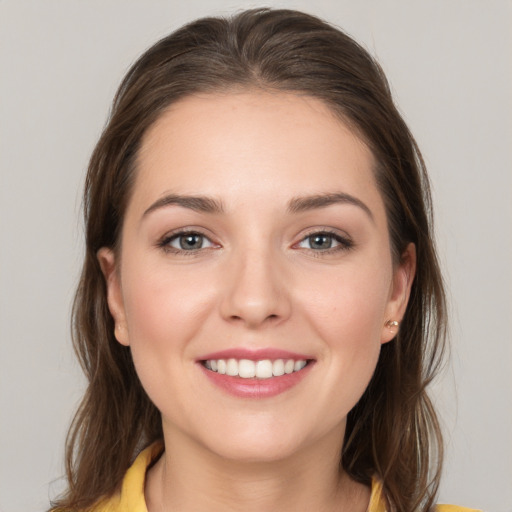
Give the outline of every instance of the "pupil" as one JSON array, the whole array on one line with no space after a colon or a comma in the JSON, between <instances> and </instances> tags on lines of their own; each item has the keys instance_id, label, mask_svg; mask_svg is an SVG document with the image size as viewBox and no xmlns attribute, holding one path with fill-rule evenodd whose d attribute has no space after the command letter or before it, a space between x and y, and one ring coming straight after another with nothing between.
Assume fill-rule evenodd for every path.
<instances>
[{"instance_id":1,"label":"pupil","mask_svg":"<svg viewBox=\"0 0 512 512\"><path fill-rule=\"evenodd\" d=\"M312 248L317 249L327 249L331 247L331 236L329 235L322 234L318 235L315 235L310 238L310 244Z\"/></svg>"},{"instance_id":2,"label":"pupil","mask_svg":"<svg viewBox=\"0 0 512 512\"><path fill-rule=\"evenodd\" d=\"M187 235L183 235L180 239L180 247L185 250L190 249L197 249L201 248L202 244L202 236L197 234L189 234Z\"/></svg>"}]
</instances>

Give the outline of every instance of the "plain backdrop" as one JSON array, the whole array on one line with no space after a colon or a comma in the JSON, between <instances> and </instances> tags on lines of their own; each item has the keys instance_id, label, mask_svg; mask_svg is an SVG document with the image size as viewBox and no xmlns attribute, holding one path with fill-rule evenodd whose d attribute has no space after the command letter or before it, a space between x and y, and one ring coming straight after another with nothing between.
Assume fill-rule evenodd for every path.
<instances>
[{"instance_id":1,"label":"plain backdrop","mask_svg":"<svg viewBox=\"0 0 512 512\"><path fill-rule=\"evenodd\" d=\"M88 158L103 126L115 89L130 64L144 49L182 23L207 14L224 14L261 4L246 1L168 0L0 0L0 479L0 512L43 511L53 496L62 489L63 447L66 430L84 384L70 346L69 310L82 256L82 229L80 219L80 194ZM512 2L504 0L374 0L267 1L266 5L295 8L317 14L345 29L378 57L387 74L397 101L424 154L433 182L439 248L450 296L452 344L451 362L433 391L442 414L447 444L447 457L440 502L453 502L495 512L512 512L512 76Z\"/></svg>"}]
</instances>

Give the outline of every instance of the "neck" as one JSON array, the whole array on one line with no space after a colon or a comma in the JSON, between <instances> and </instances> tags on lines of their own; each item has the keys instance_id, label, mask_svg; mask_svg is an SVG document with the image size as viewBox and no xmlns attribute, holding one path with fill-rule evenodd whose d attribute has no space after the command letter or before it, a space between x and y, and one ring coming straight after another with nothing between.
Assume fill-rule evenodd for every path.
<instances>
[{"instance_id":1,"label":"neck","mask_svg":"<svg viewBox=\"0 0 512 512\"><path fill-rule=\"evenodd\" d=\"M320 512L340 511L363 512L367 509L370 493L369 489L355 482L340 468L339 459L343 437L338 430L288 457L270 461L246 461L232 460L221 457L177 432L165 436L166 451L148 473L145 492L148 512L188 512L202 510L213 512L277 510L281 512L314 510Z\"/></svg>"}]
</instances>

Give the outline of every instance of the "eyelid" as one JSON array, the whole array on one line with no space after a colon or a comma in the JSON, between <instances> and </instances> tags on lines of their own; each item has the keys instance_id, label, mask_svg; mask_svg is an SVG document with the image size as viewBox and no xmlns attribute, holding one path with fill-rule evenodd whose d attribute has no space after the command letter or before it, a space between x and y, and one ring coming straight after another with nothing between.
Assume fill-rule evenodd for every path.
<instances>
[{"instance_id":1,"label":"eyelid","mask_svg":"<svg viewBox=\"0 0 512 512\"><path fill-rule=\"evenodd\" d=\"M200 233L194 232L190 232L186 233L179 233L169 238L167 244L174 249L181 250L187 252L191 252L195 250L199 250L214 246L213 245L213 241L212 243L209 238L204 235ZM196 249L192 248L188 250L181 247L177 247L173 244L177 241L181 242L181 238L186 237L190 237L188 236L197 237L201 239L202 245L200 248ZM206 241L206 246L204 245Z\"/></svg>"},{"instance_id":2,"label":"eyelid","mask_svg":"<svg viewBox=\"0 0 512 512\"><path fill-rule=\"evenodd\" d=\"M292 248L303 249L319 257L332 253L340 251L347 251L354 248L355 244L351 237L346 233L334 228L318 226L310 229L305 232L301 233L299 241L293 244ZM314 235L323 235L321 234L333 237L338 244L334 247L321 250L322 249L303 248L299 245Z\"/></svg>"},{"instance_id":3,"label":"eyelid","mask_svg":"<svg viewBox=\"0 0 512 512\"><path fill-rule=\"evenodd\" d=\"M166 232L163 236L159 238L155 245L166 252L190 256L198 253L202 251L220 247L220 245L214 241L212 235L207 234L205 229L194 226L182 227ZM170 242L177 239L182 236L190 235L191 234L195 234L200 236L207 240L211 245L207 247L202 247L197 249L186 250L170 246Z\"/></svg>"},{"instance_id":4,"label":"eyelid","mask_svg":"<svg viewBox=\"0 0 512 512\"><path fill-rule=\"evenodd\" d=\"M191 256L200 252L214 248L220 248L222 245L215 241L213 236L203 228L195 226L188 226L174 229L165 233L156 243L156 247L167 252ZM351 237L345 232L335 228L329 227L317 226L302 232L298 241L292 244L292 249L301 249L319 257L332 253L346 251L353 249L355 244ZM207 247L202 247L198 249L192 249L188 250L170 246L170 242L188 234L196 234L202 237L208 241L210 245ZM313 235L327 235L332 237L337 242L336 246L325 249L316 249L299 246Z\"/></svg>"}]
</instances>

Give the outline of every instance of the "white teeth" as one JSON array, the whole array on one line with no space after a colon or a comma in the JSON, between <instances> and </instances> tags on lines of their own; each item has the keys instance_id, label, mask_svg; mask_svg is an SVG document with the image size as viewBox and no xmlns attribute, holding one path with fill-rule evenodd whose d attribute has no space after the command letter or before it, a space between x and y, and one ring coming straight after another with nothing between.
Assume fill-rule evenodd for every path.
<instances>
[{"instance_id":1,"label":"white teeth","mask_svg":"<svg viewBox=\"0 0 512 512\"><path fill-rule=\"evenodd\" d=\"M278 359L273 362L273 369L272 371L274 376L279 376L284 375L284 362L282 359Z\"/></svg>"},{"instance_id":2,"label":"white teeth","mask_svg":"<svg viewBox=\"0 0 512 512\"><path fill-rule=\"evenodd\" d=\"M269 378L273 376L272 371L272 362L269 360L261 360L256 362L256 377L261 379L265 379Z\"/></svg>"},{"instance_id":3,"label":"white teeth","mask_svg":"<svg viewBox=\"0 0 512 512\"><path fill-rule=\"evenodd\" d=\"M226 361L224 360L218 360L217 363L217 372L220 374L225 374L226 372ZM212 366L210 362L210 366L212 367L213 370L213 364Z\"/></svg>"},{"instance_id":4,"label":"white teeth","mask_svg":"<svg viewBox=\"0 0 512 512\"><path fill-rule=\"evenodd\" d=\"M304 360L299 360L295 362L294 363L294 371L298 371L305 367L306 365L306 361Z\"/></svg>"},{"instance_id":5,"label":"white teeth","mask_svg":"<svg viewBox=\"0 0 512 512\"><path fill-rule=\"evenodd\" d=\"M243 378L251 378L255 377L256 373L256 366L254 362L250 360L243 359L239 361L238 366L238 375Z\"/></svg>"},{"instance_id":6,"label":"white teeth","mask_svg":"<svg viewBox=\"0 0 512 512\"><path fill-rule=\"evenodd\" d=\"M227 363L226 364L226 374L230 376L236 376L239 374L238 369L238 364L237 360L233 359L228 359Z\"/></svg>"},{"instance_id":7,"label":"white teeth","mask_svg":"<svg viewBox=\"0 0 512 512\"><path fill-rule=\"evenodd\" d=\"M204 366L208 369L217 373L232 376L238 376L242 378L250 378L267 379L273 377L277 377L299 371L307 365L307 360L295 360L291 359L285 360L281 359L271 360L268 359L255 361L244 359L239 360L231 358L227 360L222 359L216 360L208 360L204 362Z\"/></svg>"}]
</instances>

